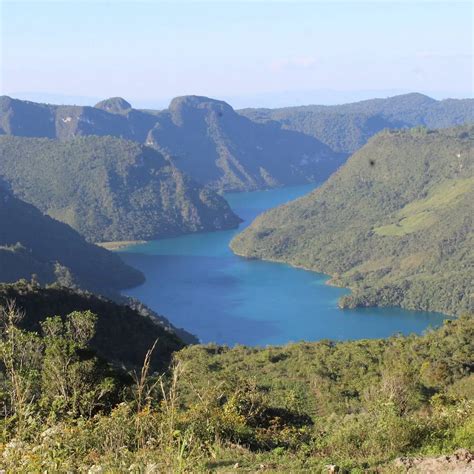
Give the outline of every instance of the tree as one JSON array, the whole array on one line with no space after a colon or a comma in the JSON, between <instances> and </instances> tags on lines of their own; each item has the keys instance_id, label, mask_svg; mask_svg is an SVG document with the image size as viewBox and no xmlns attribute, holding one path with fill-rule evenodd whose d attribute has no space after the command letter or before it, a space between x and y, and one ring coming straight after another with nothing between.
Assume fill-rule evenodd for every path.
<instances>
[{"instance_id":1,"label":"tree","mask_svg":"<svg viewBox=\"0 0 474 474\"><path fill-rule=\"evenodd\" d=\"M19 435L23 433L28 419L33 412L40 393L40 374L43 345L40 337L35 333L20 330L17 326L23 317L23 313L17 308L14 302L10 302L4 307L0 307L0 357L6 377L6 389L3 401L4 407L3 412L12 417L16 422L16 428Z\"/></svg>"},{"instance_id":2,"label":"tree","mask_svg":"<svg viewBox=\"0 0 474 474\"><path fill-rule=\"evenodd\" d=\"M84 312L74 312L68 315L64 321L58 316L48 318L41 324L44 337L45 349L42 370L42 404L50 409L50 413L56 416L59 414L72 416L89 415L103 404L104 399L114 388L113 378L105 377L99 360L87 346L95 333L95 325L97 317L89 311Z\"/></svg>"}]
</instances>

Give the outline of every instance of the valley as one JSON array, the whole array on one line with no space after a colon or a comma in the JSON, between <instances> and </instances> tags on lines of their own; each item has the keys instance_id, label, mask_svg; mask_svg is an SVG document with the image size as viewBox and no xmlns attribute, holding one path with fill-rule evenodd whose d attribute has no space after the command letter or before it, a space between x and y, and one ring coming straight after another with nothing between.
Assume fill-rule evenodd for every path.
<instances>
[{"instance_id":1,"label":"valley","mask_svg":"<svg viewBox=\"0 0 474 474\"><path fill-rule=\"evenodd\" d=\"M441 314L397 308L361 308L340 311L337 306L339 299L350 292L345 289L327 285L329 276L288 266L288 265L241 258L230 252L229 242L242 231L260 214L314 190L314 184L256 192L226 194L225 198L232 208L245 221L235 230L197 234L153 241L120 249L120 255L127 264L139 270L145 275L146 281L138 287L126 290L125 294L138 299L157 312L166 315L174 326L183 327L194 334L204 343L216 343L231 346L238 344L254 346L279 345L301 340L312 341L325 339L344 340L388 337L397 333L407 334L420 333L429 327L438 327L446 317Z\"/></svg>"},{"instance_id":2,"label":"valley","mask_svg":"<svg viewBox=\"0 0 474 474\"><path fill-rule=\"evenodd\" d=\"M0 474L474 474L474 123L472 2L426 1L187 1L5 1L0 5L1 55L0 94Z\"/></svg>"}]
</instances>

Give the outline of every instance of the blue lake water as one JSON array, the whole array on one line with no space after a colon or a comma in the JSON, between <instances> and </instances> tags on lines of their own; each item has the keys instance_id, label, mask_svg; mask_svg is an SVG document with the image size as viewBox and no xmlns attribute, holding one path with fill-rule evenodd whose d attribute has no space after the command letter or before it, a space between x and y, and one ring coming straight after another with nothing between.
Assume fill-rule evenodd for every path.
<instances>
[{"instance_id":1,"label":"blue lake water","mask_svg":"<svg viewBox=\"0 0 474 474\"><path fill-rule=\"evenodd\" d=\"M126 248L120 253L124 260L144 273L147 281L142 285L126 291L127 295L138 298L158 313L167 317L175 326L183 328L199 337L202 342L214 342L230 345L238 344L251 345L283 344L292 341L330 339L341 340L384 337L399 333L420 333L427 328L439 326L445 317L437 313L417 312L393 308L366 308L350 310L338 310L337 300L349 290L326 285L327 275L311 272L281 264L245 259L234 255L228 247L230 240L263 211L296 198L312 190L314 184L259 192L227 194L226 197L234 211L245 220L237 230L196 234L154 241Z\"/></svg>"}]
</instances>

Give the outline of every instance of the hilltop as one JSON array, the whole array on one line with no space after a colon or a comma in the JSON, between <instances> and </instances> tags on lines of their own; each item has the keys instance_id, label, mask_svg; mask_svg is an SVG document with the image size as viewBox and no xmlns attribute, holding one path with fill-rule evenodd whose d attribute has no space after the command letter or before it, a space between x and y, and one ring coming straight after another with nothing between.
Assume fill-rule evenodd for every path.
<instances>
[{"instance_id":1,"label":"hilltop","mask_svg":"<svg viewBox=\"0 0 474 474\"><path fill-rule=\"evenodd\" d=\"M394 129L409 128L417 126L425 126L429 128L443 128L466 124L474 123L474 99L447 99L439 101L418 93L411 93L383 99L373 99L352 103L330 106L314 105L269 109L250 108L237 111L242 115L259 122L277 121L285 129L297 131L313 136L330 147L334 151L349 154L353 153L364 145L371 136L386 128Z\"/></svg>"}]
</instances>

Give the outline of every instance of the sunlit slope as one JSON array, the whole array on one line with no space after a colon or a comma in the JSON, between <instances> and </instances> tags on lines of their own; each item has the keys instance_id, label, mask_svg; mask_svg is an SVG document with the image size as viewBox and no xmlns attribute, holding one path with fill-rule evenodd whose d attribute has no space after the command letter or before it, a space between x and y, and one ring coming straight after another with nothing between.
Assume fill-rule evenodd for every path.
<instances>
[{"instance_id":1,"label":"sunlit slope","mask_svg":"<svg viewBox=\"0 0 474 474\"><path fill-rule=\"evenodd\" d=\"M472 288L474 261L472 222L474 195L473 160L474 127L459 127L437 131L421 129L380 133L358 152L318 190L296 201L268 212L256 219L248 229L234 239L231 245L234 251L245 256L282 261L331 274L333 283L351 287L354 292L340 301L341 306L396 305L408 308L440 311L451 314L472 308Z\"/></svg>"}]
</instances>

